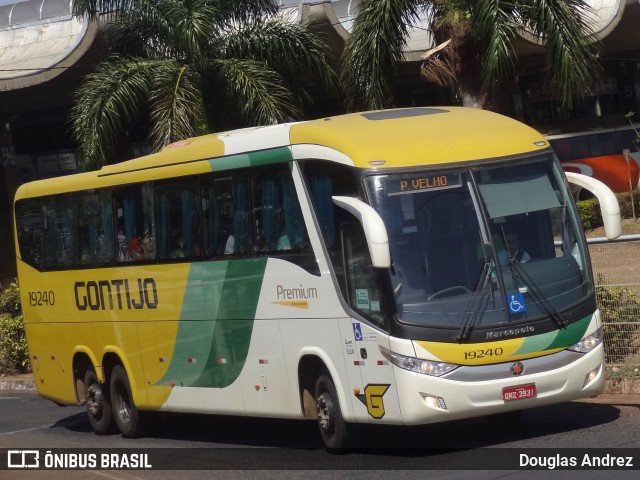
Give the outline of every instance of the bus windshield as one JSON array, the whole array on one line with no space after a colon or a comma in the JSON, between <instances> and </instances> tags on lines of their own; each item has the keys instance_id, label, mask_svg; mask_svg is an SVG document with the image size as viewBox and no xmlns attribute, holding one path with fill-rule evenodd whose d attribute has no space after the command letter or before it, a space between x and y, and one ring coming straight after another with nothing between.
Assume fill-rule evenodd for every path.
<instances>
[{"instance_id":1,"label":"bus windshield","mask_svg":"<svg viewBox=\"0 0 640 480\"><path fill-rule=\"evenodd\" d=\"M552 155L499 166L493 165L437 172L413 171L367 177L367 186L374 205L387 225L392 259L391 278L399 321L410 324L458 329L462 340L470 328L494 327L501 324L522 322L545 317L563 323L559 313L592 294L587 253L578 225L578 217L571 201L558 163Z\"/></svg>"}]
</instances>

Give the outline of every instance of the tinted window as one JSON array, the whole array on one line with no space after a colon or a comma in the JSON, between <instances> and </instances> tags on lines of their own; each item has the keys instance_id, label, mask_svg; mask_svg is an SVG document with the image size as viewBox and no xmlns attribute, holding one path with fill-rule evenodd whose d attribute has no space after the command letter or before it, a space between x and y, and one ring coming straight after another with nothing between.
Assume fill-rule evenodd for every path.
<instances>
[{"instance_id":1,"label":"tinted window","mask_svg":"<svg viewBox=\"0 0 640 480\"><path fill-rule=\"evenodd\" d=\"M114 198L116 213L116 261L121 262L129 262L155 259L156 253L156 230L153 212L153 199L151 182L145 184L131 185L114 190Z\"/></svg>"},{"instance_id":2,"label":"tinted window","mask_svg":"<svg viewBox=\"0 0 640 480\"><path fill-rule=\"evenodd\" d=\"M20 200L16 205L16 222L19 251L22 260L27 263L39 269L44 268L44 243L43 214L41 204L39 199Z\"/></svg>"}]
</instances>

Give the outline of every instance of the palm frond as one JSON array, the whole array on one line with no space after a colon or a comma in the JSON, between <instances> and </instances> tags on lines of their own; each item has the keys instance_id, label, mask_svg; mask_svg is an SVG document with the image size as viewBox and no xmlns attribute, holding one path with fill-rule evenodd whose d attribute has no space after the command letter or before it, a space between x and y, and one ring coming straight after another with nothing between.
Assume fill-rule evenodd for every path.
<instances>
[{"instance_id":1,"label":"palm frond","mask_svg":"<svg viewBox=\"0 0 640 480\"><path fill-rule=\"evenodd\" d=\"M346 96L346 108L351 111L359 109L376 109L392 106L392 84L407 36L409 26L418 16L420 7L423 2L415 0L362 0L349 38L343 55L340 80Z\"/></svg>"},{"instance_id":2,"label":"palm frond","mask_svg":"<svg viewBox=\"0 0 640 480\"><path fill-rule=\"evenodd\" d=\"M231 119L225 126L237 126L232 120L240 119L245 124L267 124L301 118L302 99L310 99L313 88L336 85L335 74L328 65L326 48L319 38L306 28L270 19L279 11L273 0L108 0L82 0L76 6L79 12L107 11L114 27L115 49L130 58L139 58L130 62L113 62L88 78L76 101L73 128L88 170L115 159L112 146L117 145L119 136L140 113L140 108L152 118L151 138L156 149L176 139L205 133L208 118L215 114L218 106L229 107L233 114L220 110L220 118ZM141 58L145 58L157 71L145 71ZM134 81L145 85L140 89Z\"/></svg>"},{"instance_id":3,"label":"palm frond","mask_svg":"<svg viewBox=\"0 0 640 480\"><path fill-rule=\"evenodd\" d=\"M233 112L248 125L266 125L299 119L301 114L299 106L291 92L284 86L282 77L259 61L243 59L215 59L211 65L211 70L215 78L215 83L218 89L217 94L227 99Z\"/></svg>"},{"instance_id":4,"label":"palm frond","mask_svg":"<svg viewBox=\"0 0 640 480\"><path fill-rule=\"evenodd\" d=\"M446 48L450 46L453 40L450 39L429 50L422 56L423 60L421 67L421 75L424 79L441 87L448 87L454 85L456 80L456 75L447 60L443 60L439 57Z\"/></svg>"},{"instance_id":5,"label":"palm frond","mask_svg":"<svg viewBox=\"0 0 640 480\"><path fill-rule=\"evenodd\" d=\"M485 87L490 87L495 81L505 79L515 68L516 53L513 44L518 26L514 17L515 3L511 1L499 0L479 0L474 11L473 19L474 29L482 44L486 46L482 61L482 82Z\"/></svg>"},{"instance_id":6,"label":"palm frond","mask_svg":"<svg viewBox=\"0 0 640 480\"><path fill-rule=\"evenodd\" d=\"M98 168L114 160L115 148L121 141L127 128L139 118L147 99L147 93L150 89L152 73L156 62L138 59L113 59L100 64L96 71L88 76L75 95L75 102L70 114L74 137L79 145L78 149L82 171Z\"/></svg>"},{"instance_id":7,"label":"palm frond","mask_svg":"<svg viewBox=\"0 0 640 480\"><path fill-rule=\"evenodd\" d=\"M551 67L552 80L558 91L564 107L571 107L574 96L581 97L601 72L601 66L598 60L599 45L593 37L589 28L590 24L586 13L591 10L584 0L532 0L519 6L522 12L521 17L526 20L525 25L526 29L535 36L539 37L546 47L546 54Z\"/></svg>"},{"instance_id":8,"label":"palm frond","mask_svg":"<svg viewBox=\"0 0 640 480\"><path fill-rule=\"evenodd\" d=\"M337 89L337 76L330 66L329 49L319 33L299 24L290 24L279 18L272 18L265 21L248 22L237 26L220 37L214 47L218 50L218 58L233 58L257 60L263 62L272 69L280 73L288 85L299 95L310 101L309 86L331 92Z\"/></svg>"},{"instance_id":9,"label":"palm frond","mask_svg":"<svg viewBox=\"0 0 640 480\"><path fill-rule=\"evenodd\" d=\"M245 23L253 20L253 19L271 15L275 15L278 10L277 3L273 0L245 0L241 1L235 0L210 0L216 4L216 8L220 15L216 20L222 24L228 25L236 23Z\"/></svg>"},{"instance_id":10,"label":"palm frond","mask_svg":"<svg viewBox=\"0 0 640 480\"><path fill-rule=\"evenodd\" d=\"M182 65L174 60L168 60L157 65L152 82L152 92L150 97L152 126L150 134L151 142L154 150L158 150L170 143L195 136L205 123L205 114L202 93L202 76L187 65Z\"/></svg>"}]
</instances>

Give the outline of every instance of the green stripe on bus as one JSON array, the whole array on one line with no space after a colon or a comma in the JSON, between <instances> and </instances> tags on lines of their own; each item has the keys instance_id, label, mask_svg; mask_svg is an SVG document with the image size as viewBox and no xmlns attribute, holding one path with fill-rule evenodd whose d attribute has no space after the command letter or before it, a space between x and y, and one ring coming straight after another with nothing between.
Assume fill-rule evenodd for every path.
<instances>
[{"instance_id":1,"label":"green stripe on bus","mask_svg":"<svg viewBox=\"0 0 640 480\"><path fill-rule=\"evenodd\" d=\"M292 153L288 147L281 147L272 149L254 152L249 154L252 166L256 166L276 163L289 162L293 160Z\"/></svg>"},{"instance_id":2,"label":"green stripe on bus","mask_svg":"<svg viewBox=\"0 0 640 480\"><path fill-rule=\"evenodd\" d=\"M246 360L267 259L254 259L199 263L191 266L185 294L182 312L171 363L166 373L159 383L165 385L172 381L179 386L224 388L234 382L241 372Z\"/></svg>"},{"instance_id":3,"label":"green stripe on bus","mask_svg":"<svg viewBox=\"0 0 640 480\"><path fill-rule=\"evenodd\" d=\"M547 349L564 348L574 345L583 338L591 321L592 315L590 315L582 319L569 325L564 329L560 329L553 343Z\"/></svg>"},{"instance_id":4,"label":"green stripe on bus","mask_svg":"<svg viewBox=\"0 0 640 480\"><path fill-rule=\"evenodd\" d=\"M293 158L289 147L281 147L277 148L252 152L244 154L232 155L212 159L208 160L212 171L219 171L252 166L266 165L275 163L290 162Z\"/></svg>"},{"instance_id":5,"label":"green stripe on bus","mask_svg":"<svg viewBox=\"0 0 640 480\"><path fill-rule=\"evenodd\" d=\"M592 315L591 315L571 324L565 328L542 334L526 338L522 345L513 355L518 355L569 347L582 339L591 321Z\"/></svg>"}]
</instances>

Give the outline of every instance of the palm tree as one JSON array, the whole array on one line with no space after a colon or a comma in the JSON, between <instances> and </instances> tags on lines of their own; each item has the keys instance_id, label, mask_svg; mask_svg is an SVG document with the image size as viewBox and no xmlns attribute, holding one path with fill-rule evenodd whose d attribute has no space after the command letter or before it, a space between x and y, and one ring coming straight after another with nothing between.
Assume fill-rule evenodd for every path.
<instances>
[{"instance_id":1,"label":"palm tree","mask_svg":"<svg viewBox=\"0 0 640 480\"><path fill-rule=\"evenodd\" d=\"M571 106L572 98L583 93L600 72L597 45L591 37L588 17L584 16L591 8L582 0L428 0L361 0L351 35L344 51L341 78L349 110L389 107L393 102L392 85L396 69L401 57L409 25L426 11L430 30L438 46L426 54L421 70L424 79L442 86L456 87L464 105L488 108L496 107L501 96L496 93L504 90L504 83L515 69L516 55L515 42L524 33L544 44L552 82L565 106Z\"/></svg>"},{"instance_id":2,"label":"palm tree","mask_svg":"<svg viewBox=\"0 0 640 480\"><path fill-rule=\"evenodd\" d=\"M73 132L79 146L80 163L84 171L118 160L117 148L131 126L146 118L150 123L150 141L155 151L169 143L209 131L211 127L220 127L270 124L300 118L303 107L311 100L314 87L331 89L336 82L334 72L328 67L327 48L319 36L303 25L290 23L278 16L278 9L271 0L88 0L81 0L75 3L75 14L88 14L95 19L102 11L110 22L111 55L85 80L77 92L71 115Z\"/></svg>"}]
</instances>

